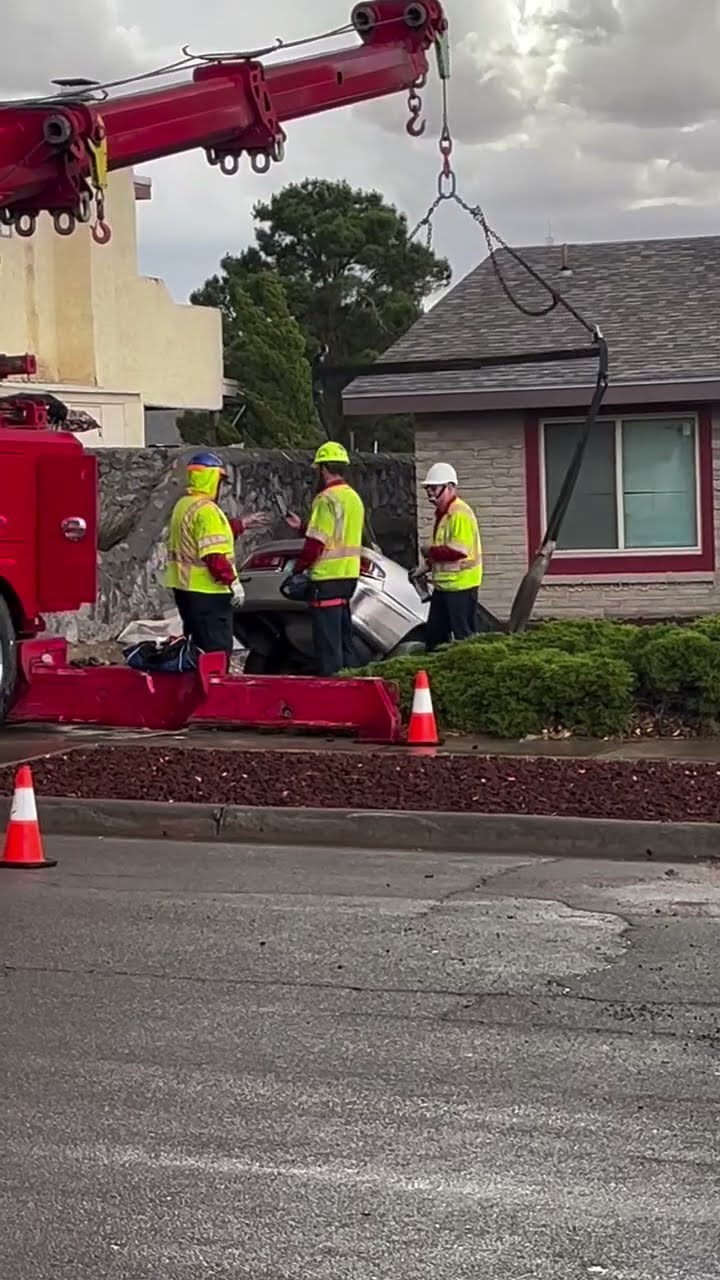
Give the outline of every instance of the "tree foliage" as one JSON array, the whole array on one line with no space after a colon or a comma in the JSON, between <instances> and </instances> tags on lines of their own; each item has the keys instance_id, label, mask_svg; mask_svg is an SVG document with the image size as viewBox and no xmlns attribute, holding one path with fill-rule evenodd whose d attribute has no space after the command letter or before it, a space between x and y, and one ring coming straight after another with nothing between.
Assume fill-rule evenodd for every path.
<instances>
[{"instance_id":1,"label":"tree foliage","mask_svg":"<svg viewBox=\"0 0 720 1280\"><path fill-rule=\"evenodd\" d=\"M322 348L328 347L330 363L369 362L384 353L422 315L423 301L450 281L450 265L422 244L409 241L407 219L378 192L353 189L348 183L310 179L288 186L255 208L256 243L239 255L226 255L216 276L193 299L220 306L226 319L226 344L232 343L237 307L235 299L256 277L271 272L284 286L289 311L303 332L305 356L311 361ZM364 444L376 436L383 447L408 447L407 420L393 419L381 424L358 420L356 435ZM342 424L339 398L329 404L332 434L347 438L347 424ZM250 373L240 380L250 388Z\"/></svg>"},{"instance_id":2,"label":"tree foliage","mask_svg":"<svg viewBox=\"0 0 720 1280\"><path fill-rule=\"evenodd\" d=\"M309 447L322 438L312 400L311 374L306 355L304 333L290 312L283 283L275 273L264 269L240 276L224 273L209 280L191 299L194 304L219 307L222 312L225 376L238 383L240 406L227 410L216 419L211 415L187 414L181 424L182 435L190 443L230 444L240 441L260 447Z\"/></svg>"}]
</instances>

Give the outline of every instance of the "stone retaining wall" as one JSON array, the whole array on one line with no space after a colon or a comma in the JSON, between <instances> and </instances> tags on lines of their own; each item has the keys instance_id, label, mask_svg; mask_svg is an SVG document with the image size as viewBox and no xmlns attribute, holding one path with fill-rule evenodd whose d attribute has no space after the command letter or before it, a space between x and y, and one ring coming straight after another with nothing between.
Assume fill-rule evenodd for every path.
<instances>
[{"instance_id":1,"label":"stone retaining wall","mask_svg":"<svg viewBox=\"0 0 720 1280\"><path fill-rule=\"evenodd\" d=\"M85 643L112 639L125 625L137 618L161 618L173 605L161 582L165 561L164 542L171 510L183 487L185 460L194 450L185 448L159 447L141 450L113 449L98 451L100 475L99 594L97 604L76 614L55 615L48 621L52 631L66 636L71 641ZM287 532L275 498L280 497L288 508L306 516L315 489L311 455L300 451L225 449L219 451L230 466L231 484L222 505L232 517L253 510L266 510L277 516L277 524L269 534ZM411 568L417 553L415 475L413 458L402 455L369 454L356 456L353 479L364 498L374 526L376 539L388 555ZM251 533L237 545L240 556L268 536L267 531Z\"/></svg>"}]
</instances>

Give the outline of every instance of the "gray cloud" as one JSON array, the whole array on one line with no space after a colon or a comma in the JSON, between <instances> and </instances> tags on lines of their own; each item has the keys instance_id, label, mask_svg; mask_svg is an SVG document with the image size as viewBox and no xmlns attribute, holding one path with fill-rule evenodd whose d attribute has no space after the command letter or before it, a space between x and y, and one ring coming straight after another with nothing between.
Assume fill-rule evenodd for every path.
<instances>
[{"instance_id":1,"label":"gray cloud","mask_svg":"<svg viewBox=\"0 0 720 1280\"><path fill-rule=\"evenodd\" d=\"M554 12L540 14L538 21L546 30L560 37L580 37L584 44L597 45L622 32L623 24L621 12L615 0L570 0L569 4L557 7Z\"/></svg>"},{"instance_id":2,"label":"gray cloud","mask_svg":"<svg viewBox=\"0 0 720 1280\"><path fill-rule=\"evenodd\" d=\"M607 29L602 43L584 41L581 30L564 60L564 69L558 77L556 87L558 98L602 118L643 126L671 125L684 126L695 124L720 110L720 81L716 72L720 50L720 20L716 0L693 0L688 6L675 0L616 0L617 26Z\"/></svg>"},{"instance_id":3,"label":"gray cloud","mask_svg":"<svg viewBox=\"0 0 720 1280\"><path fill-rule=\"evenodd\" d=\"M60 77L84 76L101 80L146 69L152 62L156 54L140 27L120 20L117 5L111 0L54 0L49 4L42 0L5 0L3 7L3 32L0 50L0 88L7 97L47 91L50 80Z\"/></svg>"}]
</instances>

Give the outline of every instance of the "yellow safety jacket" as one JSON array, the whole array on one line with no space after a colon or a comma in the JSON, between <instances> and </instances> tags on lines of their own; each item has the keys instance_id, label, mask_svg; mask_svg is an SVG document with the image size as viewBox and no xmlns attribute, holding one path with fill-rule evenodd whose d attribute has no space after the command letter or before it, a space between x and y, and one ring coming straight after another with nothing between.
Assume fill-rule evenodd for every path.
<instances>
[{"instance_id":1,"label":"yellow safety jacket","mask_svg":"<svg viewBox=\"0 0 720 1280\"><path fill-rule=\"evenodd\" d=\"M477 520L470 506L457 496L439 520L433 536L433 546L446 546L463 553L463 559L436 563L432 567L432 580L435 587L445 591L457 591L480 587L483 575L481 539Z\"/></svg>"},{"instance_id":2,"label":"yellow safety jacket","mask_svg":"<svg viewBox=\"0 0 720 1280\"><path fill-rule=\"evenodd\" d=\"M165 587L205 594L228 594L228 587L214 579L202 558L211 553L224 555L235 567L234 538L229 521L214 499L220 479L219 469L207 468L192 474L187 494L179 499L172 513L168 537L168 564L165 576Z\"/></svg>"},{"instance_id":3,"label":"yellow safety jacket","mask_svg":"<svg viewBox=\"0 0 720 1280\"><path fill-rule=\"evenodd\" d=\"M310 518L306 531L307 536L323 544L323 554L308 570L311 581L339 580L350 580L359 578L364 521L364 505L359 495L348 485L344 483L331 485L316 496L313 502Z\"/></svg>"}]
</instances>

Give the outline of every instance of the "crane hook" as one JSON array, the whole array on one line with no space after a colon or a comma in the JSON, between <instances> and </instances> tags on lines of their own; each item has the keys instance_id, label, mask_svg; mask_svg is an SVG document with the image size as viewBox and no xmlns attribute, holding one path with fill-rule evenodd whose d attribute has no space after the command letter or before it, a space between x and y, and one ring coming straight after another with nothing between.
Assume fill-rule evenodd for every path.
<instances>
[{"instance_id":1,"label":"crane hook","mask_svg":"<svg viewBox=\"0 0 720 1280\"><path fill-rule=\"evenodd\" d=\"M112 237L112 232L110 226L103 220L98 219L91 227L91 231L92 237L95 243L101 246L107 245L110 241Z\"/></svg>"},{"instance_id":2,"label":"crane hook","mask_svg":"<svg viewBox=\"0 0 720 1280\"><path fill-rule=\"evenodd\" d=\"M421 118L423 107L422 100L415 87L410 92L408 98L408 109L410 113L410 118L406 125L406 131L411 137L418 138L423 136L426 130L426 120Z\"/></svg>"},{"instance_id":3,"label":"crane hook","mask_svg":"<svg viewBox=\"0 0 720 1280\"><path fill-rule=\"evenodd\" d=\"M411 137L418 138L423 136L426 131L426 121L423 119L419 119L416 117L412 117L406 124L406 131Z\"/></svg>"}]
</instances>

